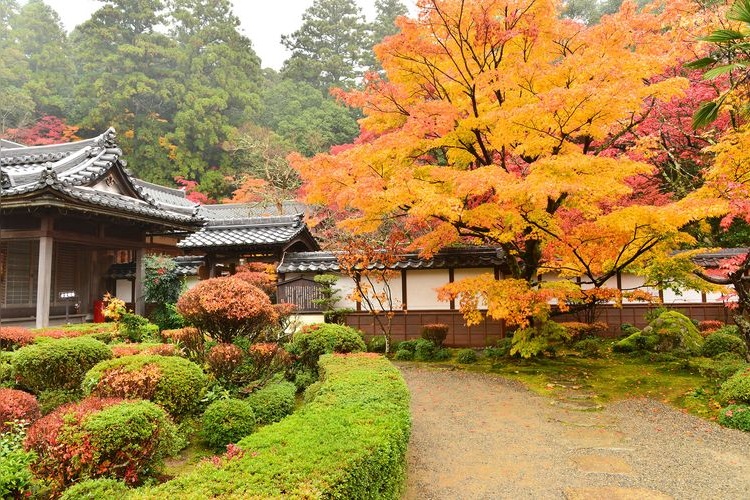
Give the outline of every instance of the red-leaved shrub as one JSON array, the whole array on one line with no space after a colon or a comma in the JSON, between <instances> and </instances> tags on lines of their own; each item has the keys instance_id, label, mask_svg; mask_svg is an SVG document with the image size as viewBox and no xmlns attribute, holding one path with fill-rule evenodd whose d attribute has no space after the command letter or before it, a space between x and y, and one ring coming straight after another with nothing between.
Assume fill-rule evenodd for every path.
<instances>
[{"instance_id":1,"label":"red-leaved shrub","mask_svg":"<svg viewBox=\"0 0 750 500\"><path fill-rule=\"evenodd\" d=\"M40 407L35 397L27 392L12 389L0 388L0 433L6 432L11 429L9 424L15 421L22 421L31 423L41 417Z\"/></svg>"},{"instance_id":2,"label":"red-leaved shrub","mask_svg":"<svg viewBox=\"0 0 750 500\"><path fill-rule=\"evenodd\" d=\"M233 277L240 279L260 289L269 296L273 296L276 292L277 286L277 280L274 272L269 272L269 265L260 263L250 263L239 267Z\"/></svg>"},{"instance_id":3,"label":"red-leaved shrub","mask_svg":"<svg viewBox=\"0 0 750 500\"><path fill-rule=\"evenodd\" d=\"M724 326L724 322L717 320L704 320L699 322L698 327L699 331L704 338L711 333L716 331Z\"/></svg>"},{"instance_id":4,"label":"red-leaved shrub","mask_svg":"<svg viewBox=\"0 0 750 500\"><path fill-rule=\"evenodd\" d=\"M26 449L37 453L37 459L32 467L35 473L49 480L60 488L71 483L73 479L79 477L82 471L83 464L91 461L93 457L93 452L86 442L77 442L70 429L79 425L84 418L106 407L124 401L116 398L88 398L80 402L66 404L38 420L28 430L24 445Z\"/></svg>"},{"instance_id":5,"label":"red-leaved shrub","mask_svg":"<svg viewBox=\"0 0 750 500\"><path fill-rule=\"evenodd\" d=\"M202 361L204 352L204 336L196 327L185 327L180 329L162 330L161 335L163 340L177 345L191 360Z\"/></svg>"},{"instance_id":6,"label":"red-leaved shrub","mask_svg":"<svg viewBox=\"0 0 750 500\"><path fill-rule=\"evenodd\" d=\"M161 406L176 418L181 418L196 410L203 395L207 381L206 376L200 366L181 357L140 354L110 360L98 364L88 371L81 384L84 393L100 397L119 397L131 399L148 399Z\"/></svg>"},{"instance_id":7,"label":"red-leaved shrub","mask_svg":"<svg viewBox=\"0 0 750 500\"><path fill-rule=\"evenodd\" d=\"M92 392L96 394L105 394L109 396L119 397L133 399L141 399L152 400L156 392L157 386L161 376L161 371L158 366L146 364L137 370L129 370L125 367L115 368L104 372Z\"/></svg>"},{"instance_id":8,"label":"red-leaved shrub","mask_svg":"<svg viewBox=\"0 0 750 500\"><path fill-rule=\"evenodd\" d=\"M34 336L30 330L22 327L0 327L0 349L5 350L13 349L19 347L32 343L34 339Z\"/></svg>"},{"instance_id":9,"label":"red-leaved shrub","mask_svg":"<svg viewBox=\"0 0 750 500\"><path fill-rule=\"evenodd\" d=\"M125 356L140 354L155 354L165 356L179 356L182 354L175 344L154 344L126 343L112 346L113 357L117 358Z\"/></svg>"},{"instance_id":10,"label":"red-leaved shrub","mask_svg":"<svg viewBox=\"0 0 750 500\"><path fill-rule=\"evenodd\" d=\"M588 337L606 336L608 329L608 325L603 322L583 323L585 322L565 322L559 324L564 327L570 335L573 341L579 340Z\"/></svg>"},{"instance_id":11,"label":"red-leaved shrub","mask_svg":"<svg viewBox=\"0 0 750 500\"><path fill-rule=\"evenodd\" d=\"M234 371L242 362L244 358L244 353L241 348L233 344L225 343L221 343L212 347L207 354L206 359L209 371L218 379L223 380L229 379Z\"/></svg>"},{"instance_id":12,"label":"red-leaved shrub","mask_svg":"<svg viewBox=\"0 0 750 500\"><path fill-rule=\"evenodd\" d=\"M237 337L245 337L251 340L262 333L263 329L278 322L278 315L269 298L262 290L235 276L205 280L183 294L177 304L178 311L187 321L218 342L229 343Z\"/></svg>"},{"instance_id":13,"label":"red-leaved shrub","mask_svg":"<svg viewBox=\"0 0 750 500\"><path fill-rule=\"evenodd\" d=\"M36 422L29 428L25 442L25 448L38 454L31 468L36 475L48 481L54 496L71 484L82 479L108 477L121 479L130 484L134 484L151 474L162 458L176 451L176 429L164 410L149 401L126 401L114 398L89 398L77 403L64 405Z\"/></svg>"},{"instance_id":14,"label":"red-leaved shrub","mask_svg":"<svg viewBox=\"0 0 750 500\"><path fill-rule=\"evenodd\" d=\"M257 343L250 346L248 350L248 354L252 362L254 375L254 380L266 380L276 373L287 367L291 364L291 358L284 348L276 343Z\"/></svg>"}]
</instances>

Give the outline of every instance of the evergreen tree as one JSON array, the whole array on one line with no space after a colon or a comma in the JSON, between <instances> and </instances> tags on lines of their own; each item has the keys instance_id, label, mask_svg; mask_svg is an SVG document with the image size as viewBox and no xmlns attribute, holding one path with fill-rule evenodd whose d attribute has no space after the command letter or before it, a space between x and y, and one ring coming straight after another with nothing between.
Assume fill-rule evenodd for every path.
<instances>
[{"instance_id":1,"label":"evergreen tree","mask_svg":"<svg viewBox=\"0 0 750 500\"><path fill-rule=\"evenodd\" d=\"M72 86L75 76L74 67L70 58L67 36L57 13L41 0L30 0L9 20L18 48L23 55L28 67L28 75L23 87L35 101L37 117L45 115L65 116L72 98Z\"/></svg>"},{"instance_id":2,"label":"evergreen tree","mask_svg":"<svg viewBox=\"0 0 750 500\"><path fill-rule=\"evenodd\" d=\"M181 49L178 71L183 76L184 92L176 97L177 111L173 118L174 130L168 138L174 149L175 173L190 179L198 180L203 187L207 179L202 179L211 167L228 166L228 162L221 146L236 127L244 123L258 106L258 93L260 81L260 61L254 51L250 40L239 33L239 19L233 14L229 0L220 0L209 2L198 0L175 0L172 15L174 19L172 34Z\"/></svg>"},{"instance_id":3,"label":"evergreen tree","mask_svg":"<svg viewBox=\"0 0 750 500\"><path fill-rule=\"evenodd\" d=\"M304 12L302 26L292 34L282 36L282 44L293 53L284 64L282 74L286 77L299 82L305 82L326 93L332 87L350 88L355 86L367 62L367 53L369 46L368 27L360 9L353 0L315 0L314 4Z\"/></svg>"}]
</instances>

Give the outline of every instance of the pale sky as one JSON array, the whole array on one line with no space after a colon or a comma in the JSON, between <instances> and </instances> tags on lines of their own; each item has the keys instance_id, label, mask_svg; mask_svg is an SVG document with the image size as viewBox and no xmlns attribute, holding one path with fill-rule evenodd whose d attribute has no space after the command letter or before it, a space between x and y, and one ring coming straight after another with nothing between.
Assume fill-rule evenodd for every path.
<instances>
[{"instance_id":1,"label":"pale sky","mask_svg":"<svg viewBox=\"0 0 750 500\"><path fill-rule=\"evenodd\" d=\"M291 34L300 26L303 12L313 4L313 0L233 0L234 11L240 20L243 34L252 40L254 49L261 59L263 67L270 67L278 70L289 55L280 42L281 34ZM58 12L66 30L70 31L77 25L88 19L92 13L101 6L101 2L94 0L45 0L45 2ZM368 20L373 20L375 11L374 1L357 0ZM416 0L402 0L410 9L412 16L416 13Z\"/></svg>"}]
</instances>

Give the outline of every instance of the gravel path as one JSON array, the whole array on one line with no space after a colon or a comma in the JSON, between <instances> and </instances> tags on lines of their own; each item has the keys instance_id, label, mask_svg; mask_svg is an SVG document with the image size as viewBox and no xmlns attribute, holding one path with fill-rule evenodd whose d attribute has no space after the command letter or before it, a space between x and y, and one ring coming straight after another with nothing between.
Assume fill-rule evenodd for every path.
<instances>
[{"instance_id":1,"label":"gravel path","mask_svg":"<svg viewBox=\"0 0 750 500\"><path fill-rule=\"evenodd\" d=\"M601 411L582 411L567 408L554 400L535 395L514 382L496 376L453 370L432 369L409 364L398 364L412 393L411 407L413 424L408 454L409 469L405 499L484 499L511 498L624 499L701 498L750 499L750 434L724 428L650 400L630 400L609 405Z\"/></svg>"}]
</instances>

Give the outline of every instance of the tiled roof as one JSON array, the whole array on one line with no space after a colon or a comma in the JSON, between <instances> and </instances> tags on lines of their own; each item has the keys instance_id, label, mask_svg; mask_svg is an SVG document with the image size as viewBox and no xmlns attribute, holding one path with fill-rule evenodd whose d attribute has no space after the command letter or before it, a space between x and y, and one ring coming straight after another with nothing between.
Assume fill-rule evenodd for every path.
<instances>
[{"instance_id":1,"label":"tiled roof","mask_svg":"<svg viewBox=\"0 0 750 500\"><path fill-rule=\"evenodd\" d=\"M733 257L746 254L750 251L750 248L744 247L746 248L726 248L695 255L692 258L693 262L702 267L707 268L718 268L720 265L722 260Z\"/></svg>"},{"instance_id":2,"label":"tiled roof","mask_svg":"<svg viewBox=\"0 0 750 500\"><path fill-rule=\"evenodd\" d=\"M176 264L175 272L180 276L197 276L199 267L205 264L203 257L189 256L179 256L172 258ZM131 262L130 263L116 264L111 265L105 276L114 279L133 279L135 275L135 263Z\"/></svg>"},{"instance_id":3,"label":"tiled roof","mask_svg":"<svg viewBox=\"0 0 750 500\"><path fill-rule=\"evenodd\" d=\"M240 219L218 220L208 220L206 224L202 229L179 242L177 247L184 248L205 248L251 246L270 246L286 244L306 230L301 214L290 216L266 217L257 217Z\"/></svg>"},{"instance_id":4,"label":"tiled roof","mask_svg":"<svg viewBox=\"0 0 750 500\"><path fill-rule=\"evenodd\" d=\"M24 147L24 145L8 140L4 139L0 139L0 148L9 148L7 149L15 148Z\"/></svg>"},{"instance_id":5,"label":"tiled roof","mask_svg":"<svg viewBox=\"0 0 750 500\"><path fill-rule=\"evenodd\" d=\"M303 221L304 206L292 200L275 203L256 203L209 205L202 206L187 199L184 191L154 184L133 177L125 168L126 164L116 143L114 130L110 129L98 137L69 143L30 147L5 147L0 150L0 176L4 209L25 208L32 206L64 207L134 218L181 230L201 230L177 244L183 248L203 248L284 245L299 237L307 241L307 247L317 248Z\"/></svg>"},{"instance_id":6,"label":"tiled roof","mask_svg":"<svg viewBox=\"0 0 750 500\"><path fill-rule=\"evenodd\" d=\"M224 204L204 205L200 207L200 215L208 221L221 221L241 219L249 219L261 217L268 217L293 216L305 213L305 206L294 200L284 200L278 204L267 202Z\"/></svg>"},{"instance_id":7,"label":"tiled roof","mask_svg":"<svg viewBox=\"0 0 750 500\"><path fill-rule=\"evenodd\" d=\"M448 248L442 250L429 259L419 257L418 253L405 253L400 256L398 262L391 266L394 269L435 269L458 268L482 268L498 266L505 263L504 253L499 249L487 247L462 247L460 248ZM326 252L300 252L298 253L287 253L278 268L278 273L323 272L335 272L340 270L336 253Z\"/></svg>"},{"instance_id":8,"label":"tiled roof","mask_svg":"<svg viewBox=\"0 0 750 500\"><path fill-rule=\"evenodd\" d=\"M122 152L115 142L115 131L111 129L95 138L68 143L30 147L3 148L0 152L1 179L4 199L12 206L15 197L25 196L19 201L22 205L34 203L28 200L28 194L46 191L61 194L98 207L112 208L122 213L136 214L158 220L191 224L199 223L200 219L196 217L198 206L186 200L170 188L164 188L136 179L124 168L126 164L121 158ZM91 187L109 176L113 169L117 170L131 195ZM55 204L46 199L44 203Z\"/></svg>"}]
</instances>

